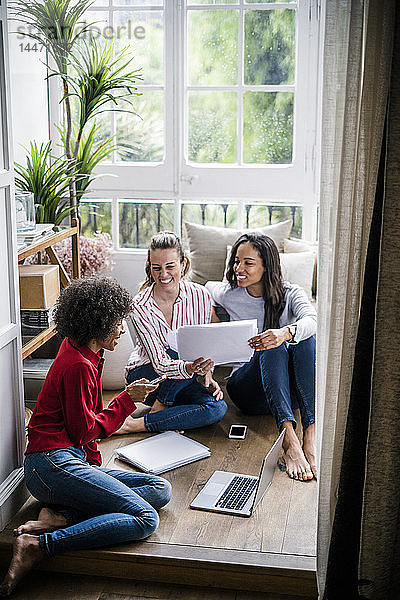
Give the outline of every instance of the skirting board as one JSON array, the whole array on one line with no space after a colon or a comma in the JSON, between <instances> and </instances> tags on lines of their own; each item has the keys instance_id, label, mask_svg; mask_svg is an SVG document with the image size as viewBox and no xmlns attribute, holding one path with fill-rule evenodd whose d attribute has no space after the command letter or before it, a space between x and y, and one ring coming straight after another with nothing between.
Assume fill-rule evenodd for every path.
<instances>
[{"instance_id":1,"label":"skirting board","mask_svg":"<svg viewBox=\"0 0 400 600\"><path fill-rule=\"evenodd\" d=\"M0 531L2 531L15 515L30 495L25 485L23 467L20 467L11 472L10 474L0 486Z\"/></svg>"}]
</instances>

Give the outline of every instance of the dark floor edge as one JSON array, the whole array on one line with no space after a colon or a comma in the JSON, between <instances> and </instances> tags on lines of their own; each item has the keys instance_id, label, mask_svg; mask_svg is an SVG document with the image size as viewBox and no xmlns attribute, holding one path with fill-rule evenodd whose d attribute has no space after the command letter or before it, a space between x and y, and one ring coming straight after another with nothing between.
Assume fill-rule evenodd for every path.
<instances>
[{"instance_id":1,"label":"dark floor edge","mask_svg":"<svg viewBox=\"0 0 400 600\"><path fill-rule=\"evenodd\" d=\"M298 556L283 555L275 555L271 553L258 553L242 551L189 547L165 544L164 552L153 553L156 548L160 549L160 543L139 543L135 551L130 547L75 552L56 557L39 564L37 568L42 571L58 572L136 580L145 580L170 584L193 585L204 587L232 589L243 591L278 593L298 596L302 598L317 598L316 583L315 558L304 557L300 561ZM10 559L12 550L11 540L5 541L4 534L0 544L0 563L5 566ZM251 554L252 561L243 560Z\"/></svg>"},{"instance_id":2,"label":"dark floor edge","mask_svg":"<svg viewBox=\"0 0 400 600\"><path fill-rule=\"evenodd\" d=\"M270 567L274 568L303 570L312 572L316 571L316 556L287 554L267 552L259 552L252 550L244 550L198 546L155 542L142 542L133 547L119 547L103 551L107 553L117 553L121 556L134 554L147 559L165 559L201 562L209 562L217 564L228 564L233 567Z\"/></svg>"},{"instance_id":3,"label":"dark floor edge","mask_svg":"<svg viewBox=\"0 0 400 600\"><path fill-rule=\"evenodd\" d=\"M312 556L263 552L257 552L253 550L240 550L176 544L171 544L156 542L141 542L134 544L128 544L111 548L83 551L76 551L63 556L72 556L86 560L97 559L101 560L118 561L122 563L139 562L174 564L181 561L186 565L191 567L191 563L201 565L207 565L211 568L240 569L252 570L257 568L268 569L278 569L284 571L294 570L299 573L312 574L316 572L316 557ZM12 531L3 533L0 539L0 559L4 556L9 556L12 551Z\"/></svg>"}]
</instances>

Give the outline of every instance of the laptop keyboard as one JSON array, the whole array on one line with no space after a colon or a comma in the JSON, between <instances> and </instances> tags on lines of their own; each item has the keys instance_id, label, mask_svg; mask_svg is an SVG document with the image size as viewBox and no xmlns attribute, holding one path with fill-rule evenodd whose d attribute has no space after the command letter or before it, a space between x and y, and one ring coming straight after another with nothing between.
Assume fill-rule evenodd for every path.
<instances>
[{"instance_id":1,"label":"laptop keyboard","mask_svg":"<svg viewBox=\"0 0 400 600\"><path fill-rule=\"evenodd\" d=\"M258 479L249 478L242 476L235 476L222 495L216 504L216 507L241 510L244 506L257 485Z\"/></svg>"}]
</instances>

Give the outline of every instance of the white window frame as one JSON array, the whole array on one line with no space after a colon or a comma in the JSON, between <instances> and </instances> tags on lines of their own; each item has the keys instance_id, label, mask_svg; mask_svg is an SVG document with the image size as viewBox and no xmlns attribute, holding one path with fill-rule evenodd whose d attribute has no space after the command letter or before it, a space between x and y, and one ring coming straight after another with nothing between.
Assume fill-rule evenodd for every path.
<instances>
[{"instance_id":1,"label":"white window frame","mask_svg":"<svg viewBox=\"0 0 400 600\"><path fill-rule=\"evenodd\" d=\"M176 68L176 61L174 55L174 45L176 21L177 3L172 0L166 0L165 5L155 3L153 6L141 5L124 6L120 5L103 7L93 6L94 11L112 14L116 11L147 12L164 12L164 122L165 126L164 133L165 154L163 162L157 163L142 163L104 162L97 170L98 174L113 175L94 182L92 189L104 196L113 197L121 192L124 197L141 197L148 192L148 197L157 197L164 192L170 195L175 193L174 181L175 177L175 147L176 131L174 109L174 98L176 94L174 87ZM139 80L137 87L139 91L148 91L161 89L159 85L141 85ZM131 68L139 68L140 64L133 62Z\"/></svg>"},{"instance_id":2,"label":"white window frame","mask_svg":"<svg viewBox=\"0 0 400 600\"><path fill-rule=\"evenodd\" d=\"M289 165L192 165L185 158L186 70L185 57L187 5L185 0L165 0L164 55L164 74L165 96L164 108L165 130L165 161L161 163L103 163L96 172L105 176L94 181L92 197L110 198L112 205L112 231L116 249L119 249L119 200L126 198L175 199L175 230L180 234L180 204L189 200L235 200L238 204L238 227L243 225L245 203L254 200L283 205L302 205L303 238L314 240L316 235L318 193L317 176L317 136L319 117L318 86L320 69L319 46L319 32L321 5L322 0L298 0L296 9L291 2L271 3L260 8L259 4L246 5L256 10L263 9L268 10L290 8L297 11L296 52L296 76L294 86L245 86L251 91L285 91L295 89L295 97L293 162ZM244 0L239 0L238 4L224 5L198 5L199 10L209 8L217 10L227 7L240 10L242 24L245 9ZM163 6L136 6L135 10L162 10ZM112 7L96 7L96 11L113 11ZM116 6L115 11L128 8ZM118 177L106 177L107 173ZM133 250L123 249L125 253Z\"/></svg>"}]
</instances>

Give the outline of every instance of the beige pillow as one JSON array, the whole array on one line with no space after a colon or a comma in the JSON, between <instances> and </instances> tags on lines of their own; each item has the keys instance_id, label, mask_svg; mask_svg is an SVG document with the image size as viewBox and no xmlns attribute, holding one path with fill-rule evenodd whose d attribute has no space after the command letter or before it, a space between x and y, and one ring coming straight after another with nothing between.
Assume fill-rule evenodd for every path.
<instances>
[{"instance_id":1,"label":"beige pillow","mask_svg":"<svg viewBox=\"0 0 400 600\"><path fill-rule=\"evenodd\" d=\"M317 242L311 242L304 240L298 240L291 238L287 239L287 238L283 240L283 253L290 253L307 252L312 251L317 254Z\"/></svg>"},{"instance_id":2,"label":"beige pillow","mask_svg":"<svg viewBox=\"0 0 400 600\"><path fill-rule=\"evenodd\" d=\"M283 253L279 253L283 279L292 283L297 284L304 289L309 299L312 300L312 287L314 270L315 256L315 252L303 252ZM226 255L225 270L223 280L226 281L226 273L231 252L232 246L228 245L226 249Z\"/></svg>"},{"instance_id":3,"label":"beige pillow","mask_svg":"<svg viewBox=\"0 0 400 600\"><path fill-rule=\"evenodd\" d=\"M226 280L226 274L228 269L230 256L231 255L232 245L227 245L226 250L226 256L224 270L223 280L227 281Z\"/></svg>"},{"instance_id":4,"label":"beige pillow","mask_svg":"<svg viewBox=\"0 0 400 600\"><path fill-rule=\"evenodd\" d=\"M287 220L266 227L241 230L237 229L207 226L186 222L185 223L189 245L191 264L191 268L190 279L195 282L203 284L210 280L219 281L223 279L226 256L226 249L227 245L233 245L236 240L244 233L255 231L266 235L272 238L276 244L281 253L283 250L283 240L288 237L292 227L292 220Z\"/></svg>"}]
</instances>

